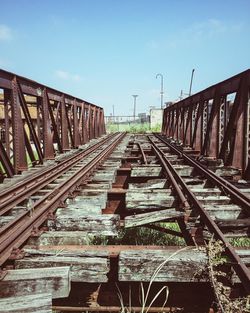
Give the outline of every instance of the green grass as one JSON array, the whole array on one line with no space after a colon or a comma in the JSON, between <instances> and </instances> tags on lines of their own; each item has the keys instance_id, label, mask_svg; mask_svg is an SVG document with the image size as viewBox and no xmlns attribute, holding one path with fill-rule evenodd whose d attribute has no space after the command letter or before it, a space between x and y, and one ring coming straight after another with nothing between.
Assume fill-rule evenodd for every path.
<instances>
[{"instance_id":1,"label":"green grass","mask_svg":"<svg viewBox=\"0 0 250 313\"><path fill-rule=\"evenodd\" d=\"M98 245L143 245L176 246L184 246L185 242L183 238L178 237L167 234L151 229L143 227L136 227L134 228L122 229L117 237L99 237L95 238L91 244ZM178 224L174 223L161 223L160 226L176 231L180 231Z\"/></svg>"},{"instance_id":2,"label":"green grass","mask_svg":"<svg viewBox=\"0 0 250 313\"><path fill-rule=\"evenodd\" d=\"M239 238L233 238L229 240L230 244L234 246L235 247L250 247L250 238L245 237L241 237Z\"/></svg>"},{"instance_id":3,"label":"green grass","mask_svg":"<svg viewBox=\"0 0 250 313\"><path fill-rule=\"evenodd\" d=\"M124 123L120 124L112 123L107 123L106 125L106 129L108 133L117 132L117 131L122 132L140 133L153 132L160 132L161 130L161 125L159 124L152 128L150 128L150 124L148 123L134 123L130 122L132 123Z\"/></svg>"},{"instance_id":4,"label":"green grass","mask_svg":"<svg viewBox=\"0 0 250 313\"><path fill-rule=\"evenodd\" d=\"M26 157L28 168L31 168L32 167L32 163L29 155L27 151L26 153ZM1 162L0 163L0 172L4 173L5 175L5 171L3 166ZM38 160L39 158L38 159L38 154L36 150L34 149L33 151L35 159ZM13 162L12 163L13 165Z\"/></svg>"}]
</instances>

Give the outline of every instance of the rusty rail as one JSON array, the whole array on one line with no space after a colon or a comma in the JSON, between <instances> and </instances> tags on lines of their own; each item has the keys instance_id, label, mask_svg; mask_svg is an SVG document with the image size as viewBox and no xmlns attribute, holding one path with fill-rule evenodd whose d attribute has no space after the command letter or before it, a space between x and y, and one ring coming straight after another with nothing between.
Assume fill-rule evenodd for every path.
<instances>
[{"instance_id":1,"label":"rusty rail","mask_svg":"<svg viewBox=\"0 0 250 313\"><path fill-rule=\"evenodd\" d=\"M82 312L86 311L93 312L121 312L121 307L117 306L103 306L91 307L87 307L81 306L83 307L69 306L52 306L52 309L57 311L64 312ZM165 308L159 307L145 307L145 311L154 313L153 312L157 313L162 311L167 313L182 312L183 310L182 308L170 307L163 307ZM135 312L141 312L142 308L140 307L131 307L132 311Z\"/></svg>"},{"instance_id":2,"label":"rusty rail","mask_svg":"<svg viewBox=\"0 0 250 313\"><path fill-rule=\"evenodd\" d=\"M212 181L214 185L218 186L222 191L227 193L228 194L233 198L234 202L242 206L243 210L244 208L246 212L249 216L250 214L250 198L242 193L239 189L234 186L229 182L221 177L218 176L200 163L200 162L189 156L175 146L168 142L168 140L157 134L154 135L163 142L173 151L186 161L186 162L192 166L211 181Z\"/></svg>"},{"instance_id":3,"label":"rusty rail","mask_svg":"<svg viewBox=\"0 0 250 313\"><path fill-rule=\"evenodd\" d=\"M0 192L0 215L4 214L16 205L28 197L54 180L68 170L83 158L89 155L96 149L100 147L111 139L112 137L110 134L109 136L97 143L83 151L81 151L75 155L69 157L64 160L56 165L51 166L44 169L33 175L28 177L21 182L7 188Z\"/></svg>"},{"instance_id":4,"label":"rusty rail","mask_svg":"<svg viewBox=\"0 0 250 313\"><path fill-rule=\"evenodd\" d=\"M140 143L137 143L138 147L142 157L141 156L143 164L147 164L148 163L147 160L145 153L143 150L143 149Z\"/></svg>"},{"instance_id":5,"label":"rusty rail","mask_svg":"<svg viewBox=\"0 0 250 313\"><path fill-rule=\"evenodd\" d=\"M12 73L0 69L0 88L3 92L0 96L0 107L2 107L0 119L1 134L0 149L1 172L2 180L5 176L10 177L27 169L29 165L42 164L44 160L50 159L54 159L56 153L62 153L67 150L72 148L76 148L92 139L100 136L105 133L104 112L102 108L89 102L51 88L39 83Z\"/></svg>"},{"instance_id":6,"label":"rusty rail","mask_svg":"<svg viewBox=\"0 0 250 313\"><path fill-rule=\"evenodd\" d=\"M116 135L112 143L85 166L79 170L71 177L64 182L55 190L45 196L34 204L31 211L33 212L31 216L28 214L23 214L17 218L12 223L11 228L6 226L1 229L0 238L0 265L2 265L11 255L13 248L19 248L29 237L33 229L37 229L45 222L48 217L48 214L54 211L68 196L71 193L76 189L79 184L82 184L107 156L112 153L117 144L121 141L124 136L124 133Z\"/></svg>"},{"instance_id":7,"label":"rusty rail","mask_svg":"<svg viewBox=\"0 0 250 313\"><path fill-rule=\"evenodd\" d=\"M223 159L225 165L231 165L240 169L245 177L250 177L249 160L249 111L250 69L206 89L185 99L171 105L164 109L162 132L168 137L176 140L180 142L185 146L189 146L196 150L200 155Z\"/></svg>"},{"instance_id":8,"label":"rusty rail","mask_svg":"<svg viewBox=\"0 0 250 313\"><path fill-rule=\"evenodd\" d=\"M203 206L197 199L193 192L189 189L187 184L184 181L177 173L174 168L169 161L169 169L174 177L176 182L181 188L191 206L195 208L200 215L204 223L208 228L211 233L214 234L215 238L221 240L225 247L225 251L232 261L232 265L235 271L239 277L246 291L250 294L250 271L242 261L230 243L228 242L218 226L211 218ZM176 153L176 148L175 148L165 140L163 140L160 136L156 136L163 142L171 149ZM151 142L155 149L161 154L163 159L167 159L163 152L158 148L151 139ZM185 158L185 155L182 151L181 156ZM195 167L196 169L196 165L192 165ZM178 155L180 152L178 150Z\"/></svg>"}]
</instances>

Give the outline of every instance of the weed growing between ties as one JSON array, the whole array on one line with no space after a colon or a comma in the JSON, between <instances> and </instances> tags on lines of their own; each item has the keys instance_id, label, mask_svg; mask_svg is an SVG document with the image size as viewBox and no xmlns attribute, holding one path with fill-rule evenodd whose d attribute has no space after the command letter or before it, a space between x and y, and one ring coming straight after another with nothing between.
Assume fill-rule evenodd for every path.
<instances>
[{"instance_id":1,"label":"weed growing between ties","mask_svg":"<svg viewBox=\"0 0 250 313\"><path fill-rule=\"evenodd\" d=\"M184 247L184 248L178 250L171 255L158 266L152 275L149 283L147 287L143 286L145 285L141 281L140 288L141 309L140 313L148 313L148 312L158 298L163 294L164 294L164 299L162 305L162 306L159 311L160 312L164 312L164 308L168 300L169 294L169 289L167 285L163 286L153 297L153 299L149 301L149 297L152 286L155 281L156 281L158 273L160 272L167 263L169 261L176 255L187 248L188 247ZM118 296L121 307L121 313L134 313L131 299L131 295L130 297L129 302L129 307L124 304L123 296L117 284ZM183 310L179 311L180 312Z\"/></svg>"},{"instance_id":2,"label":"weed growing between ties","mask_svg":"<svg viewBox=\"0 0 250 313\"><path fill-rule=\"evenodd\" d=\"M250 296L243 298L230 299L230 285L231 284L230 279L226 273L220 268L227 264L227 258L223 255L224 251L223 243L220 241L216 241L212 239L207 243L206 249L208 257L208 272L210 281L212 285L217 303L217 313L250 313Z\"/></svg>"},{"instance_id":3,"label":"weed growing between ties","mask_svg":"<svg viewBox=\"0 0 250 313\"><path fill-rule=\"evenodd\" d=\"M240 238L233 238L229 240L230 244L235 247L250 247L250 238L242 237L238 237Z\"/></svg>"},{"instance_id":4,"label":"weed growing between ties","mask_svg":"<svg viewBox=\"0 0 250 313\"><path fill-rule=\"evenodd\" d=\"M122 229L117 237L97 237L93 239L92 244L97 245L145 245L180 246L185 246L185 242L183 238L174 236L167 234L152 229L141 227L136 228ZM161 225L171 230L180 231L179 227L177 223L161 223Z\"/></svg>"}]
</instances>

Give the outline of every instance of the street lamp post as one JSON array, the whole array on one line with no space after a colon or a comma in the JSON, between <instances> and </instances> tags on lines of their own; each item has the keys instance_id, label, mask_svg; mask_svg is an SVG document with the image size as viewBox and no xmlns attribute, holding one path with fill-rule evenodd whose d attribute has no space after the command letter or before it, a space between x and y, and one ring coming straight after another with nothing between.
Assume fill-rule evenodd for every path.
<instances>
[{"instance_id":1,"label":"street lamp post","mask_svg":"<svg viewBox=\"0 0 250 313\"><path fill-rule=\"evenodd\" d=\"M192 70L190 85L189 92L189 96L191 96L191 92L192 88L193 78L195 69Z\"/></svg>"},{"instance_id":2,"label":"street lamp post","mask_svg":"<svg viewBox=\"0 0 250 313\"><path fill-rule=\"evenodd\" d=\"M161 99L161 109L163 109L163 93L164 95L163 88L163 75L160 73L159 72L156 76L156 80L159 76L161 79L161 93L160 91Z\"/></svg>"},{"instance_id":3,"label":"street lamp post","mask_svg":"<svg viewBox=\"0 0 250 313\"><path fill-rule=\"evenodd\" d=\"M135 122L136 112L136 97L137 99L138 95L132 95L134 99L134 120Z\"/></svg>"}]
</instances>

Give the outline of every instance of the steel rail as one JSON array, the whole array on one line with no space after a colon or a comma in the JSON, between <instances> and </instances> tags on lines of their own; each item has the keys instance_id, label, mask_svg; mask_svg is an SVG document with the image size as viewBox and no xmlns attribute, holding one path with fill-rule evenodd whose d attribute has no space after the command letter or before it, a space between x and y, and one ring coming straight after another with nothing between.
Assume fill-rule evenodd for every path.
<instances>
[{"instance_id":1,"label":"steel rail","mask_svg":"<svg viewBox=\"0 0 250 313\"><path fill-rule=\"evenodd\" d=\"M140 152L142 156L142 160L144 164L148 164L145 153L143 150L143 149L140 143L138 142L137 144Z\"/></svg>"},{"instance_id":2,"label":"steel rail","mask_svg":"<svg viewBox=\"0 0 250 313\"><path fill-rule=\"evenodd\" d=\"M232 185L232 184L221 177L218 176L210 170L204 166L198 161L189 156L179 149L170 143L164 138L157 134L153 134L164 143L177 154L184 159L187 163L191 165L197 170L204 175L211 181L221 189L222 188L223 188L223 192L227 192L235 200L237 204L241 205L246 212L246 213L250 215L250 198L243 194L239 189Z\"/></svg>"},{"instance_id":3,"label":"steel rail","mask_svg":"<svg viewBox=\"0 0 250 313\"><path fill-rule=\"evenodd\" d=\"M76 155L71 156L65 160L55 165L50 166L44 170L42 170L35 174L28 177L21 182L9 187L4 190L0 192L0 215L3 215L15 206L45 186L60 176L66 171L67 171L85 157L89 155L96 149L100 147L111 139L115 135L110 135L100 142L97 143L83 151L80 152Z\"/></svg>"},{"instance_id":4,"label":"steel rail","mask_svg":"<svg viewBox=\"0 0 250 313\"><path fill-rule=\"evenodd\" d=\"M29 215L33 213L32 211L33 209L31 208L30 210L26 210L21 214L20 214L15 218L11 221L0 228L0 236L5 233L8 229L12 228L18 221L22 219L26 216L31 216ZM39 206L39 204L44 202L45 200L50 198L53 197L54 193L58 191L63 185L63 183L60 184L42 197L42 198L37 201L36 201L35 205ZM96 151L98 148L99 150L100 145L97 145L94 150L92 149L91 148L91 152ZM82 167L77 171L75 173L77 176L77 173L83 169L83 167ZM62 171L65 173L65 170ZM87 157L89 154L88 152ZM74 175L73 173L72 176ZM106 141L105 142L106 144ZM82 161L82 158L81 159ZM39 188L38 189L39 191Z\"/></svg>"},{"instance_id":5,"label":"steel rail","mask_svg":"<svg viewBox=\"0 0 250 313\"><path fill-rule=\"evenodd\" d=\"M221 240L225 247L225 251L232 261L232 265L236 273L239 277L246 292L250 293L250 272L249 270L235 251L235 250L231 245L225 238L223 234L219 228L216 224L211 218L201 203L197 199L193 192L189 189L187 185L183 180L178 174L170 162L169 161L168 165L171 172L175 179L177 184L180 185L192 207L195 208L200 215L202 220L212 234L214 234L215 238ZM160 153L165 160L167 159L163 152L159 149L153 141L151 141L156 150Z\"/></svg>"},{"instance_id":6,"label":"steel rail","mask_svg":"<svg viewBox=\"0 0 250 313\"><path fill-rule=\"evenodd\" d=\"M62 306L54 305L56 306L52 306L52 309L56 311L65 312L86 312L84 311L93 312L121 312L121 307L119 306L98 306L94 307L82 306L75 307L77 306ZM179 312L183 312L183 308L171 307L153 307L149 306L151 307L145 307L145 312L150 312L154 313L163 312L170 313ZM140 307L133 307L131 308L133 312L141 312L142 308Z\"/></svg>"},{"instance_id":7,"label":"steel rail","mask_svg":"<svg viewBox=\"0 0 250 313\"><path fill-rule=\"evenodd\" d=\"M85 166L77 171L74 175L64 182L49 194L38 201L32 206L33 215L29 216L26 214L14 224L13 224L11 228L4 232L0 238L0 266L10 257L13 250L13 248L18 248L29 238L31 233L34 228L37 229L48 219L48 214L56 210L60 203L67 199L68 195L74 191L81 183L89 177L89 176L99 165L115 148L125 135L125 132L117 135L112 143Z\"/></svg>"},{"instance_id":8,"label":"steel rail","mask_svg":"<svg viewBox=\"0 0 250 313\"><path fill-rule=\"evenodd\" d=\"M150 137L148 135L148 139L151 143L153 150L155 154L159 160L166 173L167 178L170 180L170 183L177 194L178 198L180 201L180 209L181 209L185 212L187 212L190 208L190 206L185 196L185 195L177 182L175 178L175 174L171 170L171 165L169 161L165 158L163 156L160 150L157 149ZM185 220L184 222L184 219L182 223L178 223L184 235L185 242L189 245L195 245L193 238L187 230Z\"/></svg>"},{"instance_id":9,"label":"steel rail","mask_svg":"<svg viewBox=\"0 0 250 313\"><path fill-rule=\"evenodd\" d=\"M160 161L173 187L181 203L181 205L180 207L184 209L189 209L190 207L186 198L180 187L174 177L174 176L169 168L169 161L163 157L156 147L154 145L153 141L152 141L149 136L149 139L152 145L153 150L156 155Z\"/></svg>"}]
</instances>

